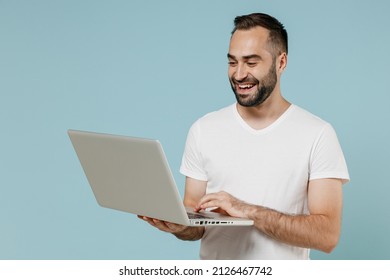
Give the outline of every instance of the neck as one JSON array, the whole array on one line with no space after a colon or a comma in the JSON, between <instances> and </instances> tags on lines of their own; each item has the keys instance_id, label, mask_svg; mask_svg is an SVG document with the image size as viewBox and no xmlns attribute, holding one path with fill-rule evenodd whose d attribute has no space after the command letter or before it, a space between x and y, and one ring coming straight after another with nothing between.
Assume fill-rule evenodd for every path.
<instances>
[{"instance_id":1,"label":"neck","mask_svg":"<svg viewBox=\"0 0 390 280\"><path fill-rule=\"evenodd\" d=\"M275 121L288 109L291 104L285 99L281 96L280 91L274 91L269 97L266 101L259 105L252 107L247 107L236 104L238 112L245 122L254 129L258 130L265 128L271 124Z\"/></svg>"}]
</instances>

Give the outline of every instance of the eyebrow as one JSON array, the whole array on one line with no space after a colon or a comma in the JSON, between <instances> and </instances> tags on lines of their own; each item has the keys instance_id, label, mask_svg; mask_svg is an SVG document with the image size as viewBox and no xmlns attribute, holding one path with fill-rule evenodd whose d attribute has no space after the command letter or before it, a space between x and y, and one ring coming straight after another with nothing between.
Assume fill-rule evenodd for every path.
<instances>
[{"instance_id":1,"label":"eyebrow","mask_svg":"<svg viewBox=\"0 0 390 280\"><path fill-rule=\"evenodd\" d=\"M261 56L260 56L256 54L250 54L252 55L248 55L241 57L245 60L254 59L261 59ZM227 56L230 59L238 60L237 59L235 56L228 53Z\"/></svg>"}]
</instances>

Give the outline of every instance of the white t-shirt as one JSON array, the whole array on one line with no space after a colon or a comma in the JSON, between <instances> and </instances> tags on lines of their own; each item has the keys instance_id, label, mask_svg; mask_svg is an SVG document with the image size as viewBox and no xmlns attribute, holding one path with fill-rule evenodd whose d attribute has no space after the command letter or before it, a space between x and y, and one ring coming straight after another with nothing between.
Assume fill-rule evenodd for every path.
<instances>
[{"instance_id":1,"label":"white t-shirt","mask_svg":"<svg viewBox=\"0 0 390 280\"><path fill-rule=\"evenodd\" d=\"M331 125L297 106L291 105L285 113L269 126L260 130L254 130L240 117L235 104L215 112L209 113L195 122L189 132L180 170L183 175L207 182L207 194L224 190L239 199L255 205L261 205L284 213L295 214L307 214L307 188L309 180L324 178L341 178L344 183L350 180L345 160L336 135ZM309 259L309 249L296 247L284 244L269 238L254 227L207 227L201 242L200 259Z\"/></svg>"}]
</instances>

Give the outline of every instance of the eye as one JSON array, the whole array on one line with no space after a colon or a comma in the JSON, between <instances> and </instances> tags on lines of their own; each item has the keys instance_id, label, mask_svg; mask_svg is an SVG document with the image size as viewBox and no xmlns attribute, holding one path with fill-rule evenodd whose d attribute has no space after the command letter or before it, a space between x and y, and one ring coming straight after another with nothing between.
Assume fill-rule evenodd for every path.
<instances>
[{"instance_id":1,"label":"eye","mask_svg":"<svg viewBox=\"0 0 390 280\"><path fill-rule=\"evenodd\" d=\"M247 62L247 65L250 67L255 67L257 64L257 62Z\"/></svg>"},{"instance_id":2,"label":"eye","mask_svg":"<svg viewBox=\"0 0 390 280\"><path fill-rule=\"evenodd\" d=\"M228 65L233 67L237 65L237 62L233 61L229 61L228 64Z\"/></svg>"}]
</instances>

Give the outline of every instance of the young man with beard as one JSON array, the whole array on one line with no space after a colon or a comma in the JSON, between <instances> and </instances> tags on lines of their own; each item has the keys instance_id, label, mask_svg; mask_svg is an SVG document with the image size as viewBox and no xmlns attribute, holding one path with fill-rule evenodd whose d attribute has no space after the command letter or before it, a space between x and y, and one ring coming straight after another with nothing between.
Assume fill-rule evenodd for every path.
<instances>
[{"instance_id":1,"label":"young man with beard","mask_svg":"<svg viewBox=\"0 0 390 280\"><path fill-rule=\"evenodd\" d=\"M184 204L198 211L208 208L215 208L232 216L254 219L254 227L188 227L145 217L140 217L161 230L172 233L182 240L195 240L202 239L200 255L201 259L309 259L309 248L330 252L334 249L339 239L342 213L342 185L349 180L348 170L336 135L330 124L289 102L281 95L280 78L287 65L288 44L286 31L281 23L269 15L258 13L236 17L228 52L229 78L237 103L200 118L190 129L182 162L181 171L186 177Z\"/></svg>"}]
</instances>

